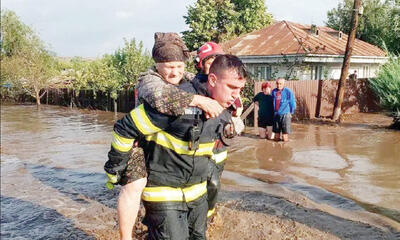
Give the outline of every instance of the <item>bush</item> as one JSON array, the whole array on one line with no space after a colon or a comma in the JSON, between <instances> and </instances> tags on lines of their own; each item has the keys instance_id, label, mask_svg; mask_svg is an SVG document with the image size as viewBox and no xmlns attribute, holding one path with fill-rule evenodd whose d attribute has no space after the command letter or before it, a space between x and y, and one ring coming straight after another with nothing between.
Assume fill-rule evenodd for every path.
<instances>
[{"instance_id":1,"label":"bush","mask_svg":"<svg viewBox=\"0 0 400 240\"><path fill-rule=\"evenodd\" d=\"M393 123L391 127L396 129L400 129L400 57L391 56L389 62L382 66L376 78L370 80L370 84L372 89L378 97L380 102L381 107L386 111L389 116L393 117Z\"/></svg>"}]
</instances>

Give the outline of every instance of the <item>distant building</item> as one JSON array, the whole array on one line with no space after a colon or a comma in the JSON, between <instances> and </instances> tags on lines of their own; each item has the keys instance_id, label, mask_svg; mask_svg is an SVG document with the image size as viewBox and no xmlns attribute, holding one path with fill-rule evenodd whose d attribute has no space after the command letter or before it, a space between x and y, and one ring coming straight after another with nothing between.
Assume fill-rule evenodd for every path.
<instances>
[{"instance_id":1,"label":"distant building","mask_svg":"<svg viewBox=\"0 0 400 240\"><path fill-rule=\"evenodd\" d=\"M255 79L264 80L274 79L278 77L284 77L288 79L310 80L329 79L339 79L348 36L340 31L337 31L327 27L320 27L313 25L304 25L285 21L281 21L262 29L246 34L229 41L222 44L224 49L228 53L239 56L253 74ZM386 53L378 47L355 38L350 65L349 74L357 71L357 78L365 78L374 77L380 65L384 64L387 60Z\"/></svg>"}]
</instances>

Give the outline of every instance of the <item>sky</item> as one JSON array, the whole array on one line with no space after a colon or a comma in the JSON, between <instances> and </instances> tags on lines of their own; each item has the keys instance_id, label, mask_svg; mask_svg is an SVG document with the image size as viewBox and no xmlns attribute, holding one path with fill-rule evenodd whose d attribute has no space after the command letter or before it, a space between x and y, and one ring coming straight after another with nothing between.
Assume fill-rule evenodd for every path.
<instances>
[{"instance_id":1,"label":"sky","mask_svg":"<svg viewBox=\"0 0 400 240\"><path fill-rule=\"evenodd\" d=\"M124 44L124 39L130 40L134 38L137 42L142 41L145 48L150 50L154 42L153 36L155 32L181 32L189 29L182 16L187 15L187 7L194 4L196 0L83 0L1 0L1 10L7 9L13 11L20 17L21 21L31 27L57 56L66 57L78 56L95 58L107 53L112 53ZM336 7L341 0L266 0L267 11L272 13L275 20L286 20L299 23L308 24L325 25L327 11Z\"/></svg>"}]
</instances>

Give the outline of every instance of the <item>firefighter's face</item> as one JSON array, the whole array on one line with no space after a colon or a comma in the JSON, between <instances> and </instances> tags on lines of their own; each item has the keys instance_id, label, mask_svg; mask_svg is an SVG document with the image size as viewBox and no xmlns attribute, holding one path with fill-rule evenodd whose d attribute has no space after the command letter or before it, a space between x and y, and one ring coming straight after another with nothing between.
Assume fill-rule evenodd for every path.
<instances>
[{"instance_id":1,"label":"firefighter's face","mask_svg":"<svg viewBox=\"0 0 400 240\"><path fill-rule=\"evenodd\" d=\"M157 71L164 79L166 81L171 84L178 85L182 78L183 77L185 65L184 62L176 61L172 62L170 62L156 63L156 67Z\"/></svg>"},{"instance_id":2,"label":"firefighter's face","mask_svg":"<svg viewBox=\"0 0 400 240\"><path fill-rule=\"evenodd\" d=\"M234 70L227 70L217 74L217 75L213 73L209 74L208 81L209 88L211 95L211 97L221 104L220 105L226 108L233 104L236 99L240 96L240 91L244 86L246 81Z\"/></svg>"}]
</instances>

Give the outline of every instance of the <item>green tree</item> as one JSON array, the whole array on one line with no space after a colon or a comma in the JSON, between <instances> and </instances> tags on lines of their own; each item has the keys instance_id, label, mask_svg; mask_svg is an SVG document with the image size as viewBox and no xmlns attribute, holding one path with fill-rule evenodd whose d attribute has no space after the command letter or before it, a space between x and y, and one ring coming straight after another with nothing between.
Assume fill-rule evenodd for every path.
<instances>
[{"instance_id":1,"label":"green tree","mask_svg":"<svg viewBox=\"0 0 400 240\"><path fill-rule=\"evenodd\" d=\"M357 30L357 38L378 46L396 54L400 53L400 0L364 0L363 5L364 9L363 14L360 18L359 26ZM328 11L327 16L328 20L326 23L328 27L348 33L350 29L351 15L352 14L353 0L343 0L343 2L338 4L338 7Z\"/></svg>"},{"instance_id":2,"label":"green tree","mask_svg":"<svg viewBox=\"0 0 400 240\"><path fill-rule=\"evenodd\" d=\"M103 58L94 60L87 61L80 58L75 58L71 60L71 65L72 71L70 71L70 75L74 80L72 85L74 90L91 90L95 93L99 91L105 92L109 92L111 97L114 99L118 98L117 92L122 89L124 76L120 72L118 69L113 66L111 56L106 54Z\"/></svg>"},{"instance_id":3,"label":"green tree","mask_svg":"<svg viewBox=\"0 0 400 240\"><path fill-rule=\"evenodd\" d=\"M118 91L122 90L123 87L124 77L117 68L113 66L112 59L111 55L105 55L104 57L99 59L93 60L84 60L81 58L74 58L70 60L70 68L68 72L69 78L73 79L72 84L72 89L75 90L75 97L80 91L78 90L92 90L95 97L98 92L102 92L106 93L113 99L114 103L114 110L116 114L117 108L116 100L118 96Z\"/></svg>"},{"instance_id":4,"label":"green tree","mask_svg":"<svg viewBox=\"0 0 400 240\"><path fill-rule=\"evenodd\" d=\"M211 41L220 42L229 40L239 35L253 31L269 25L272 20L272 16L266 10L265 4L263 0L198 0L193 6L189 6L187 16L184 16L185 21L189 26L190 30L182 32L184 40L189 49L196 49L201 46L204 42Z\"/></svg>"},{"instance_id":5,"label":"green tree","mask_svg":"<svg viewBox=\"0 0 400 240\"><path fill-rule=\"evenodd\" d=\"M135 85L139 74L147 70L154 63L149 53L143 49L142 41L137 45L134 39L130 41L125 41L124 47L116 50L114 54L106 54L101 59L93 60L86 60L77 57L70 60L70 68L69 76L74 79L73 84L73 89L78 90L84 89L96 91L106 91L111 93L111 97L115 100L118 96L118 91Z\"/></svg>"},{"instance_id":6,"label":"green tree","mask_svg":"<svg viewBox=\"0 0 400 240\"><path fill-rule=\"evenodd\" d=\"M376 78L370 80L370 85L372 89L378 97L381 105L383 109L387 112L389 116L393 117L393 121L392 128L400 129L400 58L398 57L391 56L389 62L382 66Z\"/></svg>"},{"instance_id":7,"label":"green tree","mask_svg":"<svg viewBox=\"0 0 400 240\"><path fill-rule=\"evenodd\" d=\"M86 75L88 87L96 91L109 92L111 98L116 99L118 96L118 91L122 89L123 83L124 78L120 71L112 65L112 61L111 56L107 55L101 59L91 62L89 65L88 71Z\"/></svg>"},{"instance_id":8,"label":"green tree","mask_svg":"<svg viewBox=\"0 0 400 240\"><path fill-rule=\"evenodd\" d=\"M90 60L84 60L83 58L79 57L74 57L67 62L67 66L65 66L66 73L66 77L73 80L72 81L71 88L77 91L75 92L79 94L79 90L88 89L88 82L86 81L91 80L86 77L86 75L89 71L89 66L91 62Z\"/></svg>"},{"instance_id":9,"label":"green tree","mask_svg":"<svg viewBox=\"0 0 400 240\"><path fill-rule=\"evenodd\" d=\"M125 87L131 87L135 85L140 74L145 71L154 64L154 62L149 52L143 49L143 44L141 41L137 45L135 39L133 39L130 41L124 40L124 47L117 50L114 54L109 56L111 63L120 73L123 77L121 84Z\"/></svg>"},{"instance_id":10,"label":"green tree","mask_svg":"<svg viewBox=\"0 0 400 240\"><path fill-rule=\"evenodd\" d=\"M267 9L265 5L265 0L231 0L235 6L235 11L239 13L238 20L238 24L235 25L236 30L235 31L236 35L240 35L244 33L248 33L262 28L272 23L272 14L267 13Z\"/></svg>"},{"instance_id":11,"label":"green tree","mask_svg":"<svg viewBox=\"0 0 400 240\"><path fill-rule=\"evenodd\" d=\"M1 33L1 55L2 75L1 79L2 83L10 83L15 91L19 91L34 97L38 106L40 105L40 100L44 95L46 91L41 91L46 89L51 85L51 81L54 76L58 74L57 69L57 64L53 54L47 50L44 44L39 38L28 26L21 22L14 12L6 10L2 12L1 19L2 24Z\"/></svg>"},{"instance_id":12,"label":"green tree","mask_svg":"<svg viewBox=\"0 0 400 240\"><path fill-rule=\"evenodd\" d=\"M0 44L1 48L1 55L4 56L9 57L20 54L23 50L29 43L31 41L36 38L34 33L30 27L21 22L17 15L12 11L6 10L2 11L1 18L1 40Z\"/></svg>"}]
</instances>

